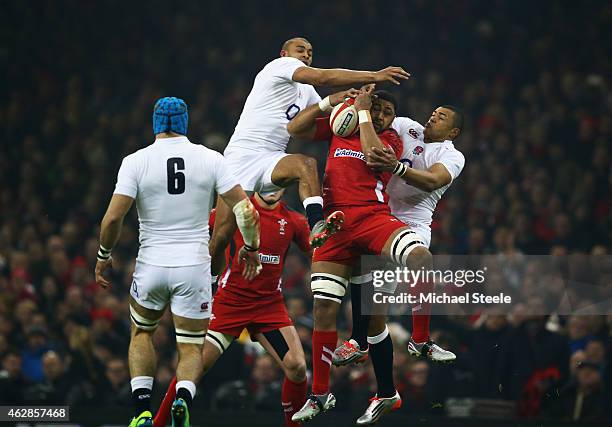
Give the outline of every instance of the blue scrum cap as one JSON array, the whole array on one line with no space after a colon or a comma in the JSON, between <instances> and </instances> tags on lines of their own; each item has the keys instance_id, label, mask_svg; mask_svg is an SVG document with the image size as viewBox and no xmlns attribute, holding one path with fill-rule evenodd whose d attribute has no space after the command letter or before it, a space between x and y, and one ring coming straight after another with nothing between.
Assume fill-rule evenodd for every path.
<instances>
[{"instance_id":1,"label":"blue scrum cap","mask_svg":"<svg viewBox=\"0 0 612 427\"><path fill-rule=\"evenodd\" d=\"M188 109L186 104L182 99L174 97L165 97L159 99L155 105L153 115L153 130L154 134L157 134L171 131L183 135L187 135L188 119Z\"/></svg>"}]
</instances>

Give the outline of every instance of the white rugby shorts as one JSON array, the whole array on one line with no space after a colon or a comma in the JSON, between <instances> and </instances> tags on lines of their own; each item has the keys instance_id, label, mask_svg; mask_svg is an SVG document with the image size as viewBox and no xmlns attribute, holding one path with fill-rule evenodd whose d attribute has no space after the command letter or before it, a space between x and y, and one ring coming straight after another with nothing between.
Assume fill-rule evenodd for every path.
<instances>
[{"instance_id":1,"label":"white rugby shorts","mask_svg":"<svg viewBox=\"0 0 612 427\"><path fill-rule=\"evenodd\" d=\"M164 267L147 264L137 261L130 290L130 294L139 305L148 309L157 310L163 310L169 303L172 314L191 319L208 319L212 312L210 262L192 266Z\"/></svg>"},{"instance_id":2,"label":"white rugby shorts","mask_svg":"<svg viewBox=\"0 0 612 427\"><path fill-rule=\"evenodd\" d=\"M240 184L245 191L252 191L264 194L279 191L281 188L272 183L272 173L278 162L289 154L279 151L273 151L265 152L246 149L239 147L232 147L224 152L227 168L237 177Z\"/></svg>"}]
</instances>

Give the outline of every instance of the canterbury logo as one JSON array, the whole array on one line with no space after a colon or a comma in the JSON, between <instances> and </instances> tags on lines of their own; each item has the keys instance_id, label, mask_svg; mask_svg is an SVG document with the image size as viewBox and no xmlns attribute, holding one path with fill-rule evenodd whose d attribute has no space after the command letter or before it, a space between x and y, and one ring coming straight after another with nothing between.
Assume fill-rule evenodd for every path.
<instances>
[{"instance_id":1,"label":"canterbury logo","mask_svg":"<svg viewBox=\"0 0 612 427\"><path fill-rule=\"evenodd\" d=\"M333 351L328 348L324 346L323 345L322 351L321 360L325 362L331 367L333 355Z\"/></svg>"}]
</instances>

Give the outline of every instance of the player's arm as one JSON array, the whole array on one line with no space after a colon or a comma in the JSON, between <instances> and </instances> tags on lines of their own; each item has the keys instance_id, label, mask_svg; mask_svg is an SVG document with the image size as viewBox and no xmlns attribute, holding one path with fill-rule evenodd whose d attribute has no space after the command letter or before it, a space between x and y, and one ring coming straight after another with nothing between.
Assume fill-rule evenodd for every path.
<instances>
[{"instance_id":1,"label":"player's arm","mask_svg":"<svg viewBox=\"0 0 612 427\"><path fill-rule=\"evenodd\" d=\"M308 84L315 86L343 86L382 82L390 82L399 86L401 80L405 80L410 78L410 74L401 67L397 67L391 66L375 72L371 71L360 71L336 68L334 69L323 69L304 66L296 69L292 77L293 81Z\"/></svg>"},{"instance_id":2,"label":"player's arm","mask_svg":"<svg viewBox=\"0 0 612 427\"><path fill-rule=\"evenodd\" d=\"M258 252L260 241L260 235L259 214L240 185L236 185L228 191L220 195L223 200L232 210L234 214L237 226L243 238L245 245L240 249L239 258L245 261L245 268L242 275L248 280L252 280L261 270L261 265ZM233 232L224 231L223 223L227 221L221 221L220 226L216 226L212 236L214 237L215 233L220 234L219 239L227 243L215 251L221 250L221 255L233 235ZM222 228L221 232L218 228Z\"/></svg>"},{"instance_id":3,"label":"player's arm","mask_svg":"<svg viewBox=\"0 0 612 427\"><path fill-rule=\"evenodd\" d=\"M100 238L100 245L97 256L97 261L95 271L95 277L97 284L104 288L108 287L111 284L104 278L103 273L106 269L112 265L111 253L120 236L124 218L134 202L134 198L120 194L114 194L112 197L106 212L101 223Z\"/></svg>"},{"instance_id":4,"label":"player's arm","mask_svg":"<svg viewBox=\"0 0 612 427\"><path fill-rule=\"evenodd\" d=\"M380 139L374 128L369 110L372 106L372 93L374 89L374 85L366 85L360 92L360 93L355 100L354 106L358 112L359 120L359 125L360 139L362 151L367 157L374 147L381 149L385 148L385 146Z\"/></svg>"},{"instance_id":5,"label":"player's arm","mask_svg":"<svg viewBox=\"0 0 612 427\"><path fill-rule=\"evenodd\" d=\"M409 184L424 191L431 192L436 190L448 184L452 181L452 177L446 166L441 163L436 163L426 170L413 169L398 161L395 155L392 151L385 148L373 148L368 160L367 165L376 170L391 172L399 177Z\"/></svg>"},{"instance_id":6,"label":"player's arm","mask_svg":"<svg viewBox=\"0 0 612 427\"><path fill-rule=\"evenodd\" d=\"M322 100L317 104L312 105L303 110L299 113L288 123L287 128L289 134L294 138L298 139L311 140L315 139L317 132L316 120L321 117L328 115L332 108L344 101L347 97L353 98L358 95L359 91L352 88L345 91L338 92L328 96Z\"/></svg>"}]
</instances>

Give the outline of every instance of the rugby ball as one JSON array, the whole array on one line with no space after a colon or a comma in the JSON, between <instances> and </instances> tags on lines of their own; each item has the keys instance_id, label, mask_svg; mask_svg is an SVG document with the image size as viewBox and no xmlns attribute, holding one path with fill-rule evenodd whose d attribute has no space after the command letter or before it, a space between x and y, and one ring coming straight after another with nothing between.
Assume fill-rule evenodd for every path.
<instances>
[{"instance_id":1,"label":"rugby ball","mask_svg":"<svg viewBox=\"0 0 612 427\"><path fill-rule=\"evenodd\" d=\"M352 98L347 98L345 101L335 106L332 110L330 117L330 126L333 133L338 136L343 137L349 137L356 133L359 124L357 111L353 105L354 101Z\"/></svg>"}]
</instances>

